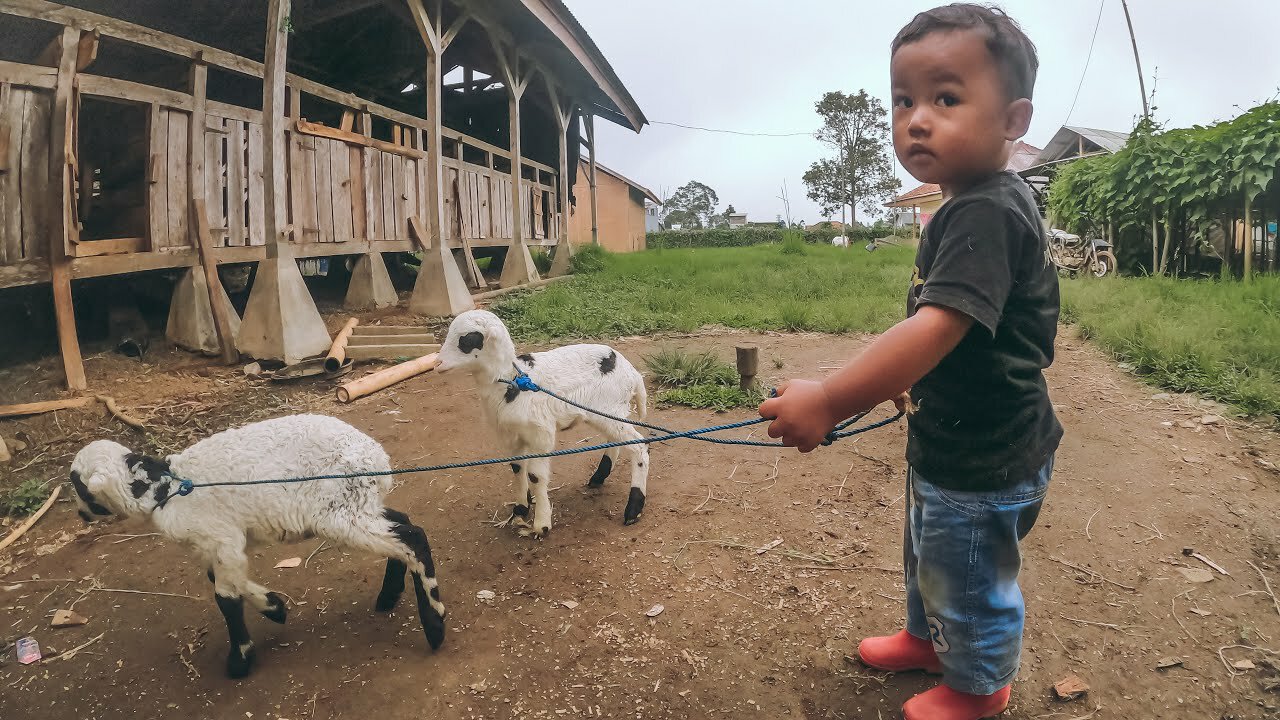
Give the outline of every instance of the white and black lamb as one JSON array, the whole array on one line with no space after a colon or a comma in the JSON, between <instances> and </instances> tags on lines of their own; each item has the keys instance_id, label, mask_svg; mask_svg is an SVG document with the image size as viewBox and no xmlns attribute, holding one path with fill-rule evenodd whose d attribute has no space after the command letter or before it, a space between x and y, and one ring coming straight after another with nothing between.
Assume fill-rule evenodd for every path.
<instances>
[{"instance_id":1,"label":"white and black lamb","mask_svg":"<svg viewBox=\"0 0 1280 720\"><path fill-rule=\"evenodd\" d=\"M451 324L441 350L437 372L461 370L470 372L476 381L482 412L495 431L501 453L508 456L554 451L557 432L571 427L580 421L595 429L606 442L639 440L642 436L632 425L587 413L541 392L521 391L503 381L512 381L517 370L527 373L538 385L586 406L617 417L645 416L647 399L643 377L624 356L606 345L576 344L536 353L519 355L506 326L495 314L476 309L459 314ZM511 465L515 476L515 494L512 521L527 526L530 504L533 508L531 534L541 537L552 528L548 490L551 477L549 457ZM633 461L630 494L624 513L624 525L638 521L645 506L649 458L647 445L635 444L607 450L587 486L601 487L623 448Z\"/></svg>"},{"instance_id":2,"label":"white and black lamb","mask_svg":"<svg viewBox=\"0 0 1280 720\"><path fill-rule=\"evenodd\" d=\"M148 516L161 533L190 547L208 570L218 606L226 621L230 643L226 672L235 679L248 675L254 661L254 647L244 622L244 600L273 622L285 623L287 609L282 597L250 579L246 546L293 542L317 537L346 548L365 551L387 558L384 580L375 607L380 611L392 610L403 591L406 570L412 572L420 618L427 641L434 650L444 641L445 608L440 599L431 552L425 533L403 513L384 506L383 500L393 484L388 476L278 484L200 488L200 483L273 479L390 470L389 456L379 443L338 418L315 415L295 415L268 420L217 433L164 460L134 453L116 442L101 440L90 443L75 456L70 475L82 518L89 522L95 515ZM190 496L169 497L179 486L174 476L190 480L197 486Z\"/></svg>"}]
</instances>

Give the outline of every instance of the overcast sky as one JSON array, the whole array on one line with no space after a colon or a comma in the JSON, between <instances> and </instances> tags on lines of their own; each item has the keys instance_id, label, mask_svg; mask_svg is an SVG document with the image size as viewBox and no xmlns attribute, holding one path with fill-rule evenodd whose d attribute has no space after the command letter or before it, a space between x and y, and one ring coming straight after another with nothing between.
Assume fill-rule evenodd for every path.
<instances>
[{"instance_id":1,"label":"overcast sky","mask_svg":"<svg viewBox=\"0 0 1280 720\"><path fill-rule=\"evenodd\" d=\"M775 133L812 132L818 124L812 107L825 91L866 89L888 105L888 45L897 31L916 13L938 2L856 0L651 0L638 4L603 0L565 0L632 93L649 120L751 132ZM1280 0L1129 0L1149 94L1155 83L1157 118L1171 128L1227 119L1280 93ZM638 135L607 122L599 122L599 161L662 195L695 178L717 190L722 209L730 202L754 220L772 220L782 211L781 190L784 180L791 198L792 218L811 223L821 219L817 205L808 200L800 177L812 161L831 152L811 137L743 137L651 124ZM1041 148L1063 124L1128 132L1142 111L1137 78L1120 0L1104 0L1095 46L1086 73L1085 64L1100 5L1098 0L1006 0L999 4L1020 22L1039 50L1040 68L1035 94L1035 116L1026 141ZM894 163L905 191L919 184ZM1083 82L1074 111L1070 108L1083 72Z\"/></svg>"}]
</instances>

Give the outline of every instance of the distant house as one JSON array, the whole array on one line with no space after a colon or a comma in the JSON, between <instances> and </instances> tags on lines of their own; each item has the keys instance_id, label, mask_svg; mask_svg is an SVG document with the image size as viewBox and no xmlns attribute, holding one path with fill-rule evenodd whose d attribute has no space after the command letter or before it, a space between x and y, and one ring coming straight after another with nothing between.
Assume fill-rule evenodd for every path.
<instances>
[{"instance_id":1,"label":"distant house","mask_svg":"<svg viewBox=\"0 0 1280 720\"><path fill-rule=\"evenodd\" d=\"M891 208L895 227L915 226L922 229L942 205L943 199L941 188L935 184L921 184L915 188L896 197L884 206ZM1018 141L1005 169L1019 173L1035 164L1041 153L1041 149L1024 142ZM906 219L904 211L911 211L911 220L902 225L898 224L899 218Z\"/></svg>"},{"instance_id":2,"label":"distant house","mask_svg":"<svg viewBox=\"0 0 1280 720\"><path fill-rule=\"evenodd\" d=\"M658 231L660 228L660 212L661 204L646 197L645 204L645 233Z\"/></svg>"},{"instance_id":3,"label":"distant house","mask_svg":"<svg viewBox=\"0 0 1280 720\"><path fill-rule=\"evenodd\" d=\"M652 191L604 165L597 163L598 236L600 245L611 252L632 252L646 249L645 236L650 220L649 206L658 206L662 203ZM589 196L589 164L583 160L579 165L573 196L580 199L570 219L569 240L576 245L592 244L591 213L584 203Z\"/></svg>"},{"instance_id":4,"label":"distant house","mask_svg":"<svg viewBox=\"0 0 1280 720\"><path fill-rule=\"evenodd\" d=\"M846 225L840 221L826 220L805 227L805 230L809 231L830 229L832 230L843 231L846 227Z\"/></svg>"},{"instance_id":5,"label":"distant house","mask_svg":"<svg viewBox=\"0 0 1280 720\"><path fill-rule=\"evenodd\" d=\"M747 224L747 213L742 212L740 213L733 213L727 214L727 220L729 228L736 228L745 227Z\"/></svg>"}]
</instances>

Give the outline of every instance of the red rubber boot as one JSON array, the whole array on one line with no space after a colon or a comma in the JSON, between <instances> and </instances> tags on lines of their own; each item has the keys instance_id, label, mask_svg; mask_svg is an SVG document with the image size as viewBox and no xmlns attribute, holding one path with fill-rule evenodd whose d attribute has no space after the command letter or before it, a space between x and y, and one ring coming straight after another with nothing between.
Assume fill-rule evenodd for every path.
<instances>
[{"instance_id":1,"label":"red rubber boot","mask_svg":"<svg viewBox=\"0 0 1280 720\"><path fill-rule=\"evenodd\" d=\"M979 720L996 716L1005 710L1010 699L1011 687L1008 686L990 695L975 695L959 692L943 684L909 699L903 706L904 720Z\"/></svg>"},{"instance_id":2,"label":"red rubber boot","mask_svg":"<svg viewBox=\"0 0 1280 720\"><path fill-rule=\"evenodd\" d=\"M913 636L904 629L891 636L870 637L862 640L858 647L858 654L861 661L870 667L890 672L901 672L921 670L935 674L941 673L941 665L930 641Z\"/></svg>"}]
</instances>

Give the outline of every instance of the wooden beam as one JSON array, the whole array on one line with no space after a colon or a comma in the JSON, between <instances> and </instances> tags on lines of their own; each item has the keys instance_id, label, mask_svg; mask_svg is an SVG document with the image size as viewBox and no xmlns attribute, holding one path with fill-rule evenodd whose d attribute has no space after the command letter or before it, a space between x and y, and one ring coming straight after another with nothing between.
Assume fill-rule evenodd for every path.
<instances>
[{"instance_id":1,"label":"wooden beam","mask_svg":"<svg viewBox=\"0 0 1280 720\"><path fill-rule=\"evenodd\" d=\"M76 66L77 72L85 70L97 57L99 44L100 33L95 29L82 32L77 44L77 55ZM61 49L59 37L54 37L35 59L32 63L42 66L56 68L60 58Z\"/></svg>"},{"instance_id":2,"label":"wooden beam","mask_svg":"<svg viewBox=\"0 0 1280 720\"><path fill-rule=\"evenodd\" d=\"M145 239L141 237L130 237L87 241L83 241L74 247L76 258L106 255L136 253L145 250Z\"/></svg>"},{"instance_id":3,"label":"wooden beam","mask_svg":"<svg viewBox=\"0 0 1280 720\"><path fill-rule=\"evenodd\" d=\"M91 75L77 76L77 86L81 94L97 96L107 99L116 99L159 104L172 108L190 112L193 108L193 99L189 94L118 79Z\"/></svg>"},{"instance_id":4,"label":"wooden beam","mask_svg":"<svg viewBox=\"0 0 1280 720\"><path fill-rule=\"evenodd\" d=\"M0 60L0 82L14 84L23 86L50 89L56 84L57 76L57 69Z\"/></svg>"},{"instance_id":5,"label":"wooden beam","mask_svg":"<svg viewBox=\"0 0 1280 720\"><path fill-rule=\"evenodd\" d=\"M298 32L304 31L322 24L345 17L377 6L382 4L383 0L340 0L331 6L320 10L313 11L300 18L293 23L294 30Z\"/></svg>"},{"instance_id":6,"label":"wooden beam","mask_svg":"<svg viewBox=\"0 0 1280 720\"><path fill-rule=\"evenodd\" d=\"M440 43L441 51L446 50L469 20L471 19L469 13L463 7L460 15L440 37Z\"/></svg>"},{"instance_id":7,"label":"wooden beam","mask_svg":"<svg viewBox=\"0 0 1280 720\"><path fill-rule=\"evenodd\" d=\"M239 356L235 346L235 340L227 307L222 301L223 290L217 270L217 262L212 253L212 240L207 219L207 210L204 198L192 198L191 203L192 224L196 229L196 244L207 283L210 304L223 360L228 365L238 362Z\"/></svg>"},{"instance_id":8,"label":"wooden beam","mask_svg":"<svg viewBox=\"0 0 1280 720\"><path fill-rule=\"evenodd\" d=\"M417 159L426 158L428 154L410 147L371 138L359 133L345 131L316 123L312 123L304 119L298 119L294 124L294 130L302 134L339 140L349 144L374 148L389 153Z\"/></svg>"},{"instance_id":9,"label":"wooden beam","mask_svg":"<svg viewBox=\"0 0 1280 720\"><path fill-rule=\"evenodd\" d=\"M67 387L72 390L87 390L87 382L77 335L71 286L71 260L68 256L74 220L71 212L72 160L71 138L74 130L73 99L75 68L80 30L64 26L60 41L61 48L49 139L49 180L57 184L54 190L55 201L50 206L49 257L57 328Z\"/></svg>"},{"instance_id":10,"label":"wooden beam","mask_svg":"<svg viewBox=\"0 0 1280 720\"><path fill-rule=\"evenodd\" d=\"M291 0L270 0L267 13L266 44L263 90L263 120L264 136L263 179L270 195L264 207L264 224L267 258L276 258L280 256L284 228L287 222L284 199L284 188L288 187L285 129L287 123L285 102L287 45L288 37L285 24L290 12Z\"/></svg>"},{"instance_id":11,"label":"wooden beam","mask_svg":"<svg viewBox=\"0 0 1280 720\"><path fill-rule=\"evenodd\" d=\"M188 187L192 199L206 200L205 153L207 82L207 65L197 61L191 66L189 83L192 102L192 113L188 127L187 165L188 171ZM197 234L197 223L191 222L189 226L189 232L193 233L191 246L196 247L200 242Z\"/></svg>"},{"instance_id":12,"label":"wooden beam","mask_svg":"<svg viewBox=\"0 0 1280 720\"><path fill-rule=\"evenodd\" d=\"M91 32L96 31L104 35L195 60L200 55L209 63L252 76L261 77L263 72L262 64L222 50L106 16L42 0L0 0L0 14L31 18Z\"/></svg>"},{"instance_id":13,"label":"wooden beam","mask_svg":"<svg viewBox=\"0 0 1280 720\"><path fill-rule=\"evenodd\" d=\"M589 141L589 186L592 244L599 245L598 226L597 175L596 153L595 149L594 116L588 111L584 116L586 130Z\"/></svg>"}]
</instances>

